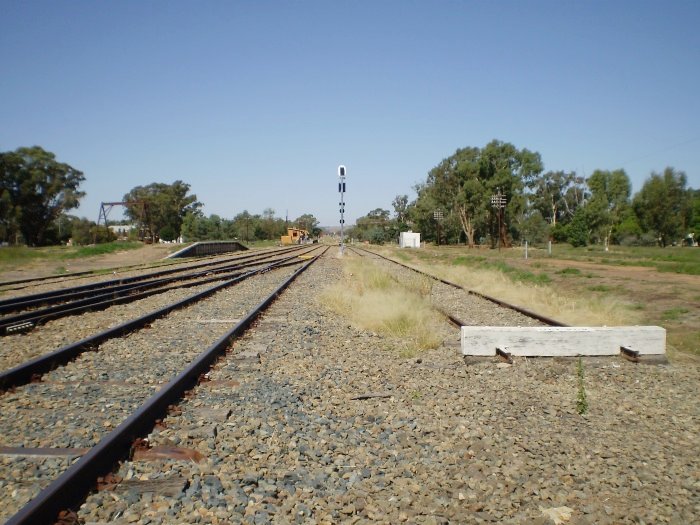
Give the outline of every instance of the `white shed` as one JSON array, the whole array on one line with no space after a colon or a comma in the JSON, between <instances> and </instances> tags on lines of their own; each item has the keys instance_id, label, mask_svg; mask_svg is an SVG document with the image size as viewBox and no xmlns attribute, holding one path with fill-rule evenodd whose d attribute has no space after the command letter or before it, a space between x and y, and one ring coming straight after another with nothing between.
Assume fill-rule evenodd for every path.
<instances>
[{"instance_id":1,"label":"white shed","mask_svg":"<svg viewBox=\"0 0 700 525\"><path fill-rule=\"evenodd\" d=\"M409 231L407 232L401 232L399 239L399 246L402 248L420 248L420 233L416 232Z\"/></svg>"}]
</instances>

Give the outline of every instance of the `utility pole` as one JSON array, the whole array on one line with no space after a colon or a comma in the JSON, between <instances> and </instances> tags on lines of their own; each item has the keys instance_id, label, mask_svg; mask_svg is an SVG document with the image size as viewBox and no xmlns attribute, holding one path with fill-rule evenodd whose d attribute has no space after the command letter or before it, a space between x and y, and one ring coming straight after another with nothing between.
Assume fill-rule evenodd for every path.
<instances>
[{"instance_id":1,"label":"utility pole","mask_svg":"<svg viewBox=\"0 0 700 525\"><path fill-rule=\"evenodd\" d=\"M346 167L343 165L338 165L338 175L339 179L338 188L340 195L340 200L339 204L340 210L340 225L341 229L340 248L340 254L343 255L344 253L344 205L345 207L344 199L344 195L346 188L345 178L346 176Z\"/></svg>"},{"instance_id":2,"label":"utility pole","mask_svg":"<svg viewBox=\"0 0 700 525\"><path fill-rule=\"evenodd\" d=\"M498 218L498 234L497 241L498 249L500 252L501 241L501 237L502 211L506 205L506 198L505 194L501 194L500 188L497 186L497 193L491 196L491 205L496 211Z\"/></svg>"},{"instance_id":3,"label":"utility pole","mask_svg":"<svg viewBox=\"0 0 700 525\"><path fill-rule=\"evenodd\" d=\"M444 216L442 210L438 209L436 210L435 210L433 215L437 225L437 246L440 246L441 228L441 222Z\"/></svg>"}]
</instances>

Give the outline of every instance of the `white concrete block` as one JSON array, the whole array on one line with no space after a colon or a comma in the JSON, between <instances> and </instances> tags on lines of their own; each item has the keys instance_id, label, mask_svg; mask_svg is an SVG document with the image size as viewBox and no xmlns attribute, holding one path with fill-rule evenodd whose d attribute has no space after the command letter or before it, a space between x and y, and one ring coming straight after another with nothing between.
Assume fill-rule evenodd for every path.
<instances>
[{"instance_id":1,"label":"white concrete block","mask_svg":"<svg viewBox=\"0 0 700 525\"><path fill-rule=\"evenodd\" d=\"M463 355L482 356L492 356L496 354L496 347L500 348L514 356L577 356L618 355L622 345L644 355L665 354L666 330L657 326L587 327L535 327L461 326L461 343Z\"/></svg>"}]
</instances>

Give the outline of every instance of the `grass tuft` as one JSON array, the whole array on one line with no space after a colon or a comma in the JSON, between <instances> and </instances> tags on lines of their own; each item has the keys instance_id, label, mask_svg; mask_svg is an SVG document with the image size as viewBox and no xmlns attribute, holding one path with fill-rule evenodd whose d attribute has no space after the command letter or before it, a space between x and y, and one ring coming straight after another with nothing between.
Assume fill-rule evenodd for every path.
<instances>
[{"instance_id":1,"label":"grass tuft","mask_svg":"<svg viewBox=\"0 0 700 525\"><path fill-rule=\"evenodd\" d=\"M431 306L429 300L431 283L426 277L410 279L405 283L399 283L390 275L366 258L344 259L346 277L343 282L328 288L321 297L321 302L338 314L348 319L353 326L387 336L400 339L400 356L405 357L412 357L424 350L438 347L442 342L433 332L431 326L440 321L440 317Z\"/></svg>"},{"instance_id":2,"label":"grass tuft","mask_svg":"<svg viewBox=\"0 0 700 525\"><path fill-rule=\"evenodd\" d=\"M584 382L584 371L582 359L583 358L579 357L577 363L577 377L578 381L577 402L577 411L579 415L583 415L587 413L589 408Z\"/></svg>"}]
</instances>

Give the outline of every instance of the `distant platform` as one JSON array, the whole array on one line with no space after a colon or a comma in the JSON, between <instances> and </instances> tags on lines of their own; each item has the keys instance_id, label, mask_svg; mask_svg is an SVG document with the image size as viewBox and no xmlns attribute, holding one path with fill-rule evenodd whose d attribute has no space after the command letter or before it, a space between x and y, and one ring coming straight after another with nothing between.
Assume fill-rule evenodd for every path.
<instances>
[{"instance_id":1,"label":"distant platform","mask_svg":"<svg viewBox=\"0 0 700 525\"><path fill-rule=\"evenodd\" d=\"M197 242L170 255L166 258L198 257L247 250L249 249L238 241L203 241L201 242Z\"/></svg>"}]
</instances>

